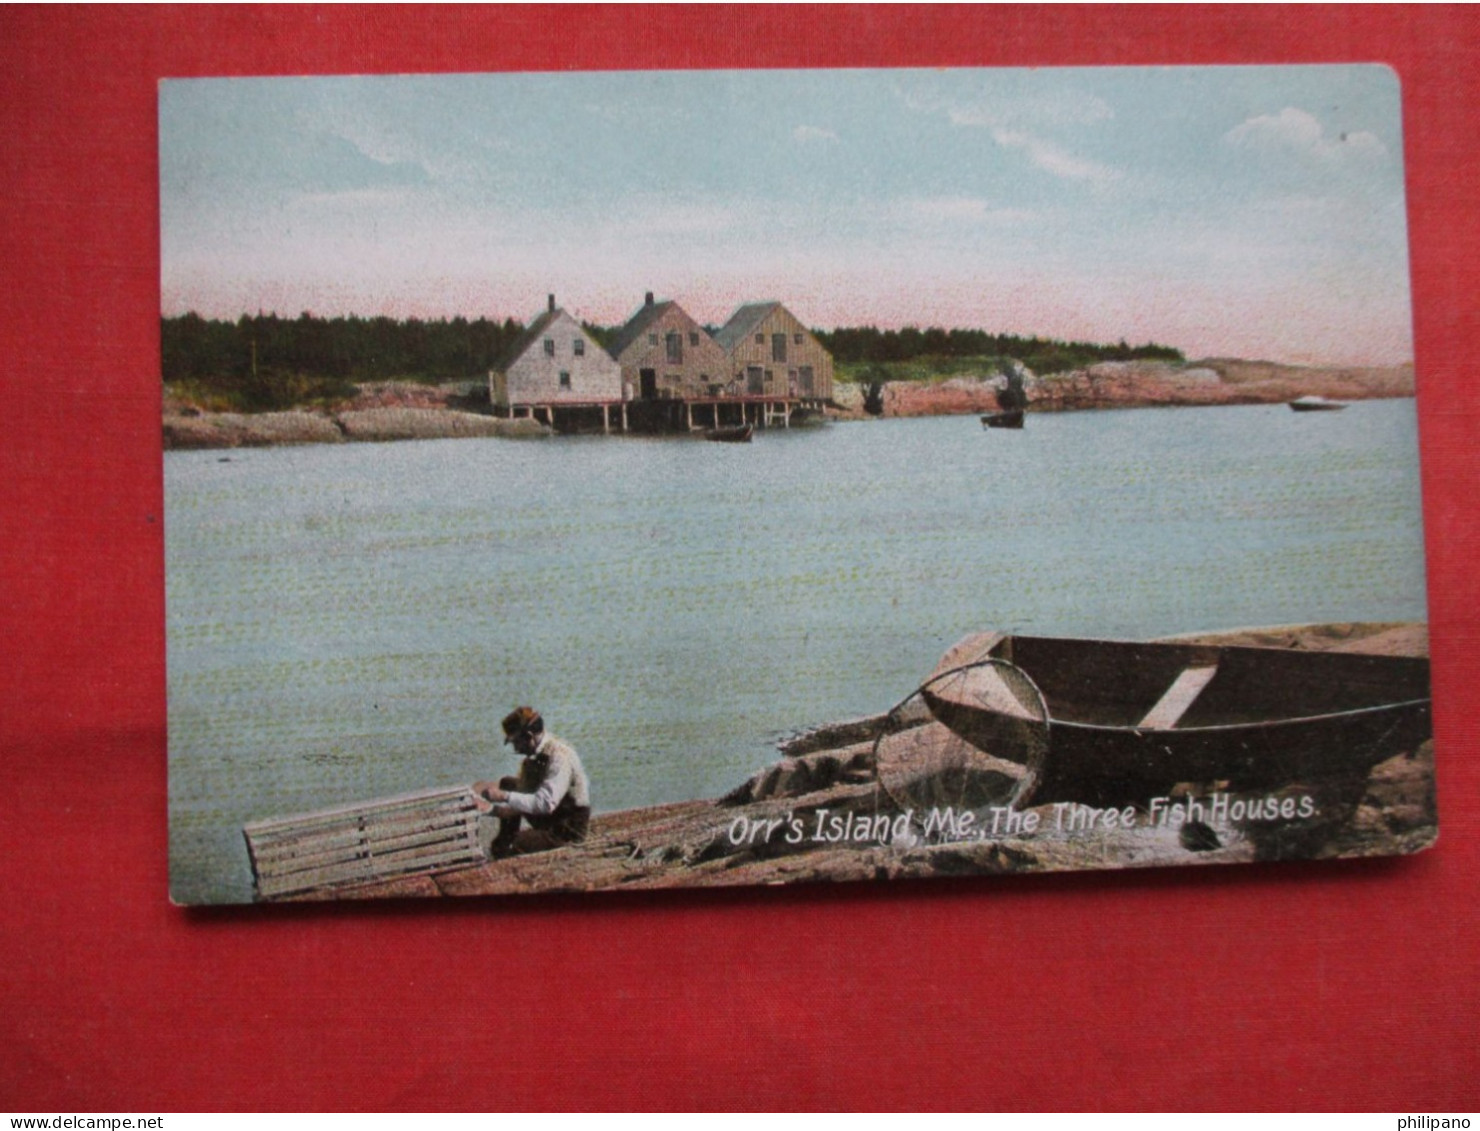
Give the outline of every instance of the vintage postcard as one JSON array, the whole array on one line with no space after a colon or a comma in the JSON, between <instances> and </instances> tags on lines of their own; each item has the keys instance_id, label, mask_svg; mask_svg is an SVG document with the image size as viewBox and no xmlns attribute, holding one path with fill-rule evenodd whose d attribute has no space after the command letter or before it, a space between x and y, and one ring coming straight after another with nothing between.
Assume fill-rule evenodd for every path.
<instances>
[{"instance_id":1,"label":"vintage postcard","mask_svg":"<svg viewBox=\"0 0 1480 1131\"><path fill-rule=\"evenodd\" d=\"M172 898L184 904L873 880L1403 854L1437 838L1399 85L1381 66L507 74L172 80L160 84L159 114Z\"/></svg>"}]
</instances>

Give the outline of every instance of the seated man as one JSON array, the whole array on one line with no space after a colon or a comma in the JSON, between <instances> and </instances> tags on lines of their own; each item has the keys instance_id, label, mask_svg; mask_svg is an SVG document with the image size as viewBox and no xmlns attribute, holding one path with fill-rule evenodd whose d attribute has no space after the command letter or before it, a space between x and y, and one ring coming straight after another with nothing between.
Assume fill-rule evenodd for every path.
<instances>
[{"instance_id":1,"label":"seated man","mask_svg":"<svg viewBox=\"0 0 1480 1131\"><path fill-rule=\"evenodd\" d=\"M540 713L528 706L517 708L502 720L505 745L511 744L523 758L517 776L506 776L497 782L476 782L473 791L490 804L489 810L501 819L500 830L489 851L496 857L549 848L584 840L590 820L589 782L575 749L545 731ZM528 820L531 831L520 837L521 822Z\"/></svg>"}]
</instances>

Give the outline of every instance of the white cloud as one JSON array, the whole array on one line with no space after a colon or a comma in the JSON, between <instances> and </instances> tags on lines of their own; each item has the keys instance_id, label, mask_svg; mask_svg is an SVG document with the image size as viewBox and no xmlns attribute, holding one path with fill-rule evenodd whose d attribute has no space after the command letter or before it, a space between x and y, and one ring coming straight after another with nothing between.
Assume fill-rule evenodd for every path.
<instances>
[{"instance_id":1,"label":"white cloud","mask_svg":"<svg viewBox=\"0 0 1480 1131\"><path fill-rule=\"evenodd\" d=\"M796 127L792 132L793 139L800 143L836 142L838 138L837 134L824 128L803 124Z\"/></svg>"},{"instance_id":2,"label":"white cloud","mask_svg":"<svg viewBox=\"0 0 1480 1131\"><path fill-rule=\"evenodd\" d=\"M1034 97L961 99L942 96L926 89L900 92L907 107L918 112L942 115L956 127L987 130L1001 148L1023 151L1034 166L1059 178L1102 185L1123 178L1122 172L1102 163L1079 156L1044 135L1055 130L1093 125L1115 117L1112 108L1103 99L1072 90L1060 90Z\"/></svg>"},{"instance_id":3,"label":"white cloud","mask_svg":"<svg viewBox=\"0 0 1480 1131\"><path fill-rule=\"evenodd\" d=\"M1123 175L1119 170L1092 160L1076 156L1054 143L1021 131L1003 128L994 128L991 136L1003 148L1024 150L1035 166L1051 174L1065 179L1104 184L1121 179Z\"/></svg>"},{"instance_id":4,"label":"white cloud","mask_svg":"<svg viewBox=\"0 0 1480 1131\"><path fill-rule=\"evenodd\" d=\"M1275 115L1262 115L1251 118L1230 130L1223 139L1236 148L1256 151L1293 153L1330 161L1349 159L1368 160L1385 156L1386 148L1375 135L1366 131L1344 132L1331 137L1317 117L1309 112L1288 106Z\"/></svg>"}]
</instances>

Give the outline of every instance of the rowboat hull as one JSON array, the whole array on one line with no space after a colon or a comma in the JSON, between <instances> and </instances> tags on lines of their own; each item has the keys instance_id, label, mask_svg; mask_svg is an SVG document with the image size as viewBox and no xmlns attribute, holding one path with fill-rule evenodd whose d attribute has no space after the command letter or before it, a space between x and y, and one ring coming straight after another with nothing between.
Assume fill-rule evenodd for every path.
<instances>
[{"instance_id":1,"label":"rowboat hull","mask_svg":"<svg viewBox=\"0 0 1480 1131\"><path fill-rule=\"evenodd\" d=\"M1027 676L1042 697L1047 746L1019 757L1005 744L989 753L1025 764L1011 801L1020 806L1071 800L1091 805L1143 805L1183 782L1236 790L1277 789L1291 784L1366 777L1372 767L1400 752L1413 753L1432 733L1427 659L1264 648L999 636L970 656L954 655L921 691L935 719L970 743L983 734L1011 734L1014 729L982 695L950 689L967 687L959 673L982 663L1008 662Z\"/></svg>"},{"instance_id":2,"label":"rowboat hull","mask_svg":"<svg viewBox=\"0 0 1480 1131\"><path fill-rule=\"evenodd\" d=\"M1274 790L1293 784L1367 775L1373 766L1398 752L1412 752L1431 735L1430 704L1426 701L1396 704L1335 715L1238 726L1138 732L1057 721L1050 721L1049 752L1032 795L1032 805L1071 800L1094 805L1144 804L1181 783L1215 784L1234 791Z\"/></svg>"},{"instance_id":3,"label":"rowboat hull","mask_svg":"<svg viewBox=\"0 0 1480 1131\"><path fill-rule=\"evenodd\" d=\"M746 443L751 441L754 426L746 423L745 425L728 428L709 429L705 433L705 439L713 442Z\"/></svg>"},{"instance_id":4,"label":"rowboat hull","mask_svg":"<svg viewBox=\"0 0 1480 1131\"><path fill-rule=\"evenodd\" d=\"M1292 410L1298 412L1333 411L1341 410L1347 407L1345 403L1336 401L1327 400L1323 398L1300 398L1287 403Z\"/></svg>"},{"instance_id":5,"label":"rowboat hull","mask_svg":"<svg viewBox=\"0 0 1480 1131\"><path fill-rule=\"evenodd\" d=\"M999 412L983 415L981 421L984 427L995 429L1022 429L1024 420L1024 412L1020 410L1007 410Z\"/></svg>"}]
</instances>

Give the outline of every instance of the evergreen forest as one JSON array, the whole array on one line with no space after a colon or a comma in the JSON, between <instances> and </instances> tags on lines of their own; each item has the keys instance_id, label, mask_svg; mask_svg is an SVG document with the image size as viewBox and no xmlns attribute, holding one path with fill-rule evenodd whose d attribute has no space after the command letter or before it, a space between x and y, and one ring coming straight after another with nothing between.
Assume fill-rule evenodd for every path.
<instances>
[{"instance_id":1,"label":"evergreen forest","mask_svg":"<svg viewBox=\"0 0 1480 1131\"><path fill-rule=\"evenodd\" d=\"M193 312L161 319L161 364L163 381L180 393L227 407L261 410L349 397L358 383L391 380L433 383L482 380L525 329L519 321L455 318L434 320L350 317L323 318L306 313L290 319L274 314L244 315L235 321L206 319ZM1184 360L1180 351L1166 346L1070 342L969 329L915 328L884 330L869 326L813 331L835 359L838 379L863 381L929 379L1013 357L1040 375L1109 360ZM617 328L588 324L587 329L602 344L611 341Z\"/></svg>"}]
</instances>

